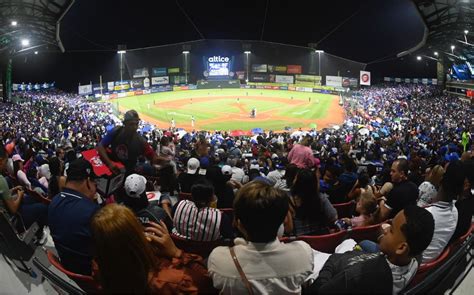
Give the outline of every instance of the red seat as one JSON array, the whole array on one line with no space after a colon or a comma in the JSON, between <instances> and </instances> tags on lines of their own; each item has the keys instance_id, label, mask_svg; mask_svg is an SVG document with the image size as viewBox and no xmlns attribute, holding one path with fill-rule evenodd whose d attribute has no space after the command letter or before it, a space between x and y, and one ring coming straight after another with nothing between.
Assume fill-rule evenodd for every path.
<instances>
[{"instance_id":1,"label":"red seat","mask_svg":"<svg viewBox=\"0 0 474 295\"><path fill-rule=\"evenodd\" d=\"M414 278L413 279L410 283L410 286L414 286L420 282L425 278L429 271L430 271L440 266L448 257L450 253L450 247L446 247L436 260L432 261L433 262L425 263L421 264L417 271Z\"/></svg>"},{"instance_id":2,"label":"red seat","mask_svg":"<svg viewBox=\"0 0 474 295\"><path fill-rule=\"evenodd\" d=\"M381 224L375 224L377 225L363 226L359 227L355 227L348 231L349 233L350 238L354 239L357 243L363 240L370 240L376 242L378 241L378 238L381 234Z\"/></svg>"},{"instance_id":3,"label":"red seat","mask_svg":"<svg viewBox=\"0 0 474 295\"><path fill-rule=\"evenodd\" d=\"M221 239L213 241L196 241L180 237L174 234L170 234L176 246L186 252L200 255L201 257L206 258L209 256L213 249L219 246L231 246L234 242L230 240L225 240Z\"/></svg>"},{"instance_id":4,"label":"red seat","mask_svg":"<svg viewBox=\"0 0 474 295\"><path fill-rule=\"evenodd\" d=\"M181 192L178 195L178 202L182 200L192 200L192 196L191 193L187 193Z\"/></svg>"},{"instance_id":5,"label":"red seat","mask_svg":"<svg viewBox=\"0 0 474 295\"><path fill-rule=\"evenodd\" d=\"M299 236L295 238L294 237L286 238L282 238L281 241L285 243L297 240L305 241L307 243L315 250L327 253L334 253L335 249L341 242L345 240L347 235L347 231L343 230L338 232L325 235L313 236Z\"/></svg>"},{"instance_id":6,"label":"red seat","mask_svg":"<svg viewBox=\"0 0 474 295\"><path fill-rule=\"evenodd\" d=\"M84 275L71 272L65 269L60 262L58 257L48 250L46 252L49 262L60 271L65 274L71 279L76 282L78 286L88 293L98 293L101 289L99 283L95 281L93 277L91 276Z\"/></svg>"},{"instance_id":7,"label":"red seat","mask_svg":"<svg viewBox=\"0 0 474 295\"><path fill-rule=\"evenodd\" d=\"M471 234L474 230L474 224L471 224L471 226L467 232L456 240L451 243L453 244L449 245L449 246L451 250L453 250L460 246Z\"/></svg>"},{"instance_id":8,"label":"red seat","mask_svg":"<svg viewBox=\"0 0 474 295\"><path fill-rule=\"evenodd\" d=\"M48 198L44 196L38 192L33 190L27 189L26 188L26 193L37 201L46 205L48 205L51 203L51 199Z\"/></svg>"},{"instance_id":9,"label":"red seat","mask_svg":"<svg viewBox=\"0 0 474 295\"><path fill-rule=\"evenodd\" d=\"M354 204L356 204L352 201L348 201L350 202L335 204L333 204L333 207L336 209L338 216L339 219L344 217L351 218L354 211Z\"/></svg>"}]
</instances>

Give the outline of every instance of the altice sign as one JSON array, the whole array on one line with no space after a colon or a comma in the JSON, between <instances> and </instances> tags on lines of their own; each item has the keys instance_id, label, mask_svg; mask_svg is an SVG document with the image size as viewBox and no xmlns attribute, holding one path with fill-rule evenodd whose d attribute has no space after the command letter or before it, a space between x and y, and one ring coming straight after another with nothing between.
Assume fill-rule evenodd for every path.
<instances>
[{"instance_id":1,"label":"altice sign","mask_svg":"<svg viewBox=\"0 0 474 295\"><path fill-rule=\"evenodd\" d=\"M230 57L214 56L213 56L208 58L208 62L213 63L220 63L218 62L224 63L228 63L230 59L228 58Z\"/></svg>"}]
</instances>

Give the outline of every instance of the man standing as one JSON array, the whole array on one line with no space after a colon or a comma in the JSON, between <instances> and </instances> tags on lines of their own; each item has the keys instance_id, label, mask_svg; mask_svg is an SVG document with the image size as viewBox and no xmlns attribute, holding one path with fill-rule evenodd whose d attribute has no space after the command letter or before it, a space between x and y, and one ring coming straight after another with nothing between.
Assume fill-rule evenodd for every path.
<instances>
[{"instance_id":1,"label":"man standing","mask_svg":"<svg viewBox=\"0 0 474 295\"><path fill-rule=\"evenodd\" d=\"M195 118L192 114L191 119L191 125L194 130L195 124Z\"/></svg>"},{"instance_id":2,"label":"man standing","mask_svg":"<svg viewBox=\"0 0 474 295\"><path fill-rule=\"evenodd\" d=\"M91 275L91 262L93 257L91 241L91 233L89 225L92 217L99 208L95 201L96 187L95 176L92 166L87 160L81 158L71 162L67 171L67 177L66 184L62 192L55 196L49 206L48 217L49 227L62 264L65 268L73 272L86 275Z\"/></svg>"},{"instance_id":3,"label":"man standing","mask_svg":"<svg viewBox=\"0 0 474 295\"><path fill-rule=\"evenodd\" d=\"M114 128L108 132L98 145L97 149L101 158L109 168L109 169L115 173L120 173L119 168L112 161L118 161L124 164L126 171L126 176L133 173L136 166L138 157L142 155L149 159L152 164L154 164L166 160L158 157L149 144L141 135L137 133L137 130L140 119L137 112L134 110L130 110L125 113L124 117L123 126L119 126ZM111 154L109 155L106 150L107 147L111 147Z\"/></svg>"},{"instance_id":4,"label":"man standing","mask_svg":"<svg viewBox=\"0 0 474 295\"><path fill-rule=\"evenodd\" d=\"M175 121L173 117L171 120L171 128L174 129L175 127Z\"/></svg>"},{"instance_id":5,"label":"man standing","mask_svg":"<svg viewBox=\"0 0 474 295\"><path fill-rule=\"evenodd\" d=\"M291 150L288 155L288 160L290 164L295 164L298 168L305 169L305 168L309 169L313 168L316 164L316 160L310 147L312 140L311 136L306 136L300 143L295 145Z\"/></svg>"}]
</instances>

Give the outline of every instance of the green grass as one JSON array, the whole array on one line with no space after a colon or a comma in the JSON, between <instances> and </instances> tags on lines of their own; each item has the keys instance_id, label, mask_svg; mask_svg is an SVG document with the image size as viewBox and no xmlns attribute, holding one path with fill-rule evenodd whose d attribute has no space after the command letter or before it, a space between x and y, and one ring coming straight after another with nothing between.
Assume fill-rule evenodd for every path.
<instances>
[{"instance_id":1,"label":"green grass","mask_svg":"<svg viewBox=\"0 0 474 295\"><path fill-rule=\"evenodd\" d=\"M126 109L134 109L143 114L164 122L169 122L173 117L178 128L182 124L189 125L193 114L197 123L202 122L200 128L208 130L231 130L238 129L247 130L258 127L265 129L282 130L285 126L309 128L309 123L302 120L318 119L325 116L333 99L337 99L332 95L276 90L244 89L213 89L209 90L195 90L157 93L145 95L121 98L113 101ZM278 118L262 121L245 121L229 119L221 122L206 124L202 121L222 116L231 115L238 116L242 107L245 111L244 117L249 113L253 107L257 108L257 116L263 112L267 112L272 116L284 116L289 118L286 122ZM290 100L301 101L302 105L297 106L278 101L268 101L249 98L246 96L256 96L282 98ZM161 109L159 104L176 100L184 100L185 104L178 109ZM215 97L220 99L209 101L198 101L202 97L209 98ZM311 103L307 102L311 97ZM159 126L165 128L170 126ZM239 97L239 104L236 103ZM151 106L150 111L147 105Z\"/></svg>"}]
</instances>

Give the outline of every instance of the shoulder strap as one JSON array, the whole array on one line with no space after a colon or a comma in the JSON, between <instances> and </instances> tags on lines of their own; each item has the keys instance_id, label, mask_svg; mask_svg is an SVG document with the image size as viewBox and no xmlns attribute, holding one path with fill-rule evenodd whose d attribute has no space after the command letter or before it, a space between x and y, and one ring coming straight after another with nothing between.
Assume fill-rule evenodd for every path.
<instances>
[{"instance_id":1,"label":"shoulder strap","mask_svg":"<svg viewBox=\"0 0 474 295\"><path fill-rule=\"evenodd\" d=\"M229 250L234 263L240 275L243 282L246 287L249 294L252 295L254 294L251 286L237 258L234 249L234 247L229 247Z\"/></svg>"}]
</instances>

